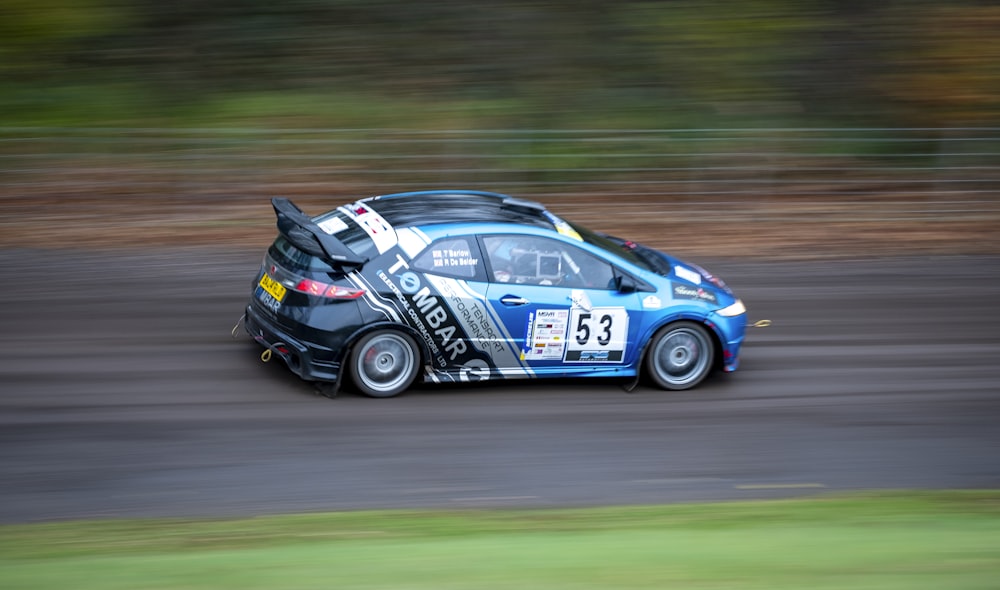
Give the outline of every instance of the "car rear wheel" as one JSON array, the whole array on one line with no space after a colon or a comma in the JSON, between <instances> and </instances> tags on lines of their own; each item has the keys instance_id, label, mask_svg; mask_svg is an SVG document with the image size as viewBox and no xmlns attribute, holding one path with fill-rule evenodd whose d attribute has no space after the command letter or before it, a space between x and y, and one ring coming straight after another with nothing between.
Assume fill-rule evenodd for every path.
<instances>
[{"instance_id":1,"label":"car rear wheel","mask_svg":"<svg viewBox=\"0 0 1000 590\"><path fill-rule=\"evenodd\" d=\"M350 357L350 365L352 380L361 393L371 397L384 398L396 396L408 388L415 378L420 367L420 355L415 341L405 333L389 330L383 330L364 335L353 348Z\"/></svg>"},{"instance_id":2,"label":"car rear wheel","mask_svg":"<svg viewBox=\"0 0 1000 590\"><path fill-rule=\"evenodd\" d=\"M683 321L671 324L658 331L652 341L646 360L646 368L658 386L668 390L683 390L692 388L705 379L713 365L714 349L711 337L702 325L692 322Z\"/></svg>"}]
</instances>

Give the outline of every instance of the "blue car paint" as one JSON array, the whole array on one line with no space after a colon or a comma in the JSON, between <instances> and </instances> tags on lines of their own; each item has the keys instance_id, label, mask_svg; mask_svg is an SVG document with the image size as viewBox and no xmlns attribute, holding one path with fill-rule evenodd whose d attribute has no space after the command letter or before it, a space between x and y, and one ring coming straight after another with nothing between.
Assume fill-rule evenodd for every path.
<instances>
[{"instance_id":1,"label":"blue car paint","mask_svg":"<svg viewBox=\"0 0 1000 590\"><path fill-rule=\"evenodd\" d=\"M281 355L290 368L306 380L339 381L351 344L376 328L393 327L406 331L419 343L428 366L423 379L465 381L492 378L558 376L606 376L633 377L639 373L649 340L664 326L684 319L709 327L718 347L717 365L727 371L736 370L745 333L745 313L729 318L716 312L739 301L729 287L699 267L654 250L671 269L667 276L642 268L624 257L584 241L574 228L537 204L479 191L420 191L365 199L352 205L377 212L383 203L435 198L457 192L468 198L508 199L514 206L541 213L550 225L513 225L509 220L426 223L410 228L397 228L397 234L420 237L406 249L401 242L386 251L373 253L363 267L350 274L352 285L367 290L367 301L352 302L361 312L348 326L331 326L330 309L303 307L296 315L299 331L278 327L281 314L267 313L253 297L247 311L247 330L265 347L275 351L274 339L284 338L298 355ZM635 292L621 292L611 289L572 289L560 287L489 282L486 277L487 256L474 236L513 234L541 237L580 249L607 262L648 288ZM528 356L540 342L531 338L539 312L560 312L567 342L575 334L584 342L583 336L604 328L609 338L627 320L627 330L620 348L592 350L563 347L563 356ZM482 260L473 276L464 279L442 278L435 273L411 270L408 265L441 240L458 236L471 237ZM461 319L463 301L467 301L482 325L499 333L485 336L469 345L457 341L461 338L474 338L469 332L470 318ZM511 307L503 302L505 297L522 297L539 304ZM586 317L586 305L603 312L602 317ZM570 300L583 290L588 303L579 305ZM309 364L319 354L324 360L322 368ZM313 218L317 222L331 218L335 210ZM303 344L295 338L304 333L310 336ZM325 343L314 351L308 341ZM323 331L336 337L322 339ZM493 357L492 347L502 354Z\"/></svg>"},{"instance_id":2,"label":"blue car paint","mask_svg":"<svg viewBox=\"0 0 1000 590\"><path fill-rule=\"evenodd\" d=\"M739 351L745 336L745 316L723 317L713 312L737 302L737 298L728 288L724 289L706 285L708 280L700 266L687 263L664 253L658 252L674 270L668 278L637 267L624 259L616 258L612 262L656 287L657 295L670 293L671 282L680 282L691 286L711 289L718 299L716 304L665 299L659 315L652 310L644 310L641 330L635 334L636 346L631 347L629 355L621 366L609 367L603 365L586 369L580 367L563 369L563 373L584 376L635 376L638 371L639 356L643 346L662 327L676 321L690 320L705 324L712 329L722 354L720 364L726 372L735 371L739 365ZM422 229L432 242L445 237L472 234L502 234L509 230L509 225L493 223L444 224ZM523 228L524 234L554 239L583 249L606 260L610 258L607 251L576 239L539 228ZM705 284L701 285L677 276L676 271L677 267L688 268L702 276ZM640 298L647 294L628 294ZM507 318L503 318L504 324L508 323Z\"/></svg>"}]
</instances>

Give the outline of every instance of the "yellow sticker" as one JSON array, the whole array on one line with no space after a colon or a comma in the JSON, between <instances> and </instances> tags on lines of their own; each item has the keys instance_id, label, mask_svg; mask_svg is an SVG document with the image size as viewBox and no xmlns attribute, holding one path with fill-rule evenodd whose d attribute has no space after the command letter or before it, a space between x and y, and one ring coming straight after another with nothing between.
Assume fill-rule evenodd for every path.
<instances>
[{"instance_id":1,"label":"yellow sticker","mask_svg":"<svg viewBox=\"0 0 1000 590\"><path fill-rule=\"evenodd\" d=\"M574 229L568 224L564 222L560 222L555 225L559 234L565 235L574 239L582 242L583 240L582 236Z\"/></svg>"}]
</instances>

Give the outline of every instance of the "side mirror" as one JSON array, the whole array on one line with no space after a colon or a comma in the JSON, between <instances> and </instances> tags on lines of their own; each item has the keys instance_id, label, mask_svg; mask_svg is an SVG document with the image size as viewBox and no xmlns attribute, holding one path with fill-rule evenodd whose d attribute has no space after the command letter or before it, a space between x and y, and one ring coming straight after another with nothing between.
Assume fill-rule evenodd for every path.
<instances>
[{"instance_id":1,"label":"side mirror","mask_svg":"<svg viewBox=\"0 0 1000 590\"><path fill-rule=\"evenodd\" d=\"M627 275L618 275L612 280L617 291L621 293L633 293L639 290L640 285L635 279Z\"/></svg>"}]
</instances>

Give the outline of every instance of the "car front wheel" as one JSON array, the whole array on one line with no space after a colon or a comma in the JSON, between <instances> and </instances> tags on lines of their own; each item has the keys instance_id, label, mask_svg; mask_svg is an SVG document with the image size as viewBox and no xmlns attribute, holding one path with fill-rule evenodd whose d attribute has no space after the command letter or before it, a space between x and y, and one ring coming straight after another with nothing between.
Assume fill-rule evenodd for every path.
<instances>
[{"instance_id":1,"label":"car front wheel","mask_svg":"<svg viewBox=\"0 0 1000 590\"><path fill-rule=\"evenodd\" d=\"M683 390L692 388L704 380L713 366L714 349L711 337L703 326L693 322L683 321L671 324L659 330L653 338L646 359L646 368L658 386L668 390Z\"/></svg>"},{"instance_id":2,"label":"car front wheel","mask_svg":"<svg viewBox=\"0 0 1000 590\"><path fill-rule=\"evenodd\" d=\"M390 330L383 330L368 334L361 338L353 348L350 357L350 365L352 380L361 393L370 397L385 398L396 396L408 388L415 378L420 368L420 355L414 340L404 333Z\"/></svg>"}]
</instances>

